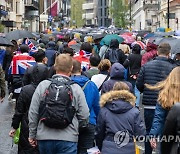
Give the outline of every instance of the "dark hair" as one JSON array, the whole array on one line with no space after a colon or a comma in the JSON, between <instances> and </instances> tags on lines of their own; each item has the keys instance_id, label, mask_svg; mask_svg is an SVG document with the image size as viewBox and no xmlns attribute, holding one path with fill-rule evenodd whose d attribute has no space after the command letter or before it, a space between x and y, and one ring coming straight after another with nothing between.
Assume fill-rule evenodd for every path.
<instances>
[{"instance_id":1,"label":"dark hair","mask_svg":"<svg viewBox=\"0 0 180 154\"><path fill-rule=\"evenodd\" d=\"M20 49L21 53L28 53L29 52L29 48L28 45L24 44L22 44L21 46L20 44Z\"/></svg>"},{"instance_id":2,"label":"dark hair","mask_svg":"<svg viewBox=\"0 0 180 154\"><path fill-rule=\"evenodd\" d=\"M93 66L97 67L99 64L101 60L99 56L97 55L91 55L90 58L90 62L91 66Z\"/></svg>"},{"instance_id":3,"label":"dark hair","mask_svg":"<svg viewBox=\"0 0 180 154\"><path fill-rule=\"evenodd\" d=\"M93 48L91 44L87 42L85 42L81 45L80 50L85 50L83 51L90 52L91 53Z\"/></svg>"},{"instance_id":4,"label":"dark hair","mask_svg":"<svg viewBox=\"0 0 180 154\"><path fill-rule=\"evenodd\" d=\"M70 54L70 56L74 56L74 52L72 48L67 47L66 49L65 47L62 53L66 54Z\"/></svg>"},{"instance_id":5,"label":"dark hair","mask_svg":"<svg viewBox=\"0 0 180 154\"><path fill-rule=\"evenodd\" d=\"M78 61L74 59L73 60L73 68L72 73L80 73L81 71L81 63Z\"/></svg>"},{"instance_id":6,"label":"dark hair","mask_svg":"<svg viewBox=\"0 0 180 154\"><path fill-rule=\"evenodd\" d=\"M141 52L141 46L137 44L135 44L132 48L132 53L136 54L140 54Z\"/></svg>"},{"instance_id":7,"label":"dark hair","mask_svg":"<svg viewBox=\"0 0 180 154\"><path fill-rule=\"evenodd\" d=\"M171 47L169 44L170 43L161 43L158 47L158 54L163 55L168 55L170 53Z\"/></svg>"},{"instance_id":8,"label":"dark hair","mask_svg":"<svg viewBox=\"0 0 180 154\"><path fill-rule=\"evenodd\" d=\"M42 61L45 57L45 52L41 49L38 50L38 51L33 54L33 58L34 57L36 62L42 62Z\"/></svg>"}]
</instances>

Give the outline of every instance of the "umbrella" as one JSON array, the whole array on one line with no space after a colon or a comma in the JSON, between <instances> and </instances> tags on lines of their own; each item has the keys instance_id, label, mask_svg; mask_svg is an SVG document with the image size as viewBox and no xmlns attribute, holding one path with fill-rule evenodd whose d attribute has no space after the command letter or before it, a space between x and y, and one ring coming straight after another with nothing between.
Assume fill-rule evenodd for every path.
<instances>
[{"instance_id":1,"label":"umbrella","mask_svg":"<svg viewBox=\"0 0 180 154\"><path fill-rule=\"evenodd\" d=\"M100 34L96 33L98 34L93 34L92 36L94 40L98 40L104 38L105 36L104 32L103 34Z\"/></svg>"},{"instance_id":2,"label":"umbrella","mask_svg":"<svg viewBox=\"0 0 180 154\"><path fill-rule=\"evenodd\" d=\"M145 35L144 39L148 39L152 37L154 37L155 34L153 33L149 33Z\"/></svg>"},{"instance_id":3,"label":"umbrella","mask_svg":"<svg viewBox=\"0 0 180 154\"><path fill-rule=\"evenodd\" d=\"M116 39L119 41L119 44L123 42L124 40L122 37L116 34L108 34L101 40L101 44L104 45L105 44L106 45L110 45L111 40Z\"/></svg>"},{"instance_id":4,"label":"umbrella","mask_svg":"<svg viewBox=\"0 0 180 154\"><path fill-rule=\"evenodd\" d=\"M39 43L33 39L29 39L35 46Z\"/></svg>"},{"instance_id":5,"label":"umbrella","mask_svg":"<svg viewBox=\"0 0 180 154\"><path fill-rule=\"evenodd\" d=\"M0 46L14 46L11 41L4 37L0 36Z\"/></svg>"},{"instance_id":6,"label":"umbrella","mask_svg":"<svg viewBox=\"0 0 180 154\"><path fill-rule=\"evenodd\" d=\"M75 53L79 52L81 45L82 44L78 43L76 44L68 46L73 49Z\"/></svg>"},{"instance_id":7,"label":"umbrella","mask_svg":"<svg viewBox=\"0 0 180 154\"><path fill-rule=\"evenodd\" d=\"M155 32L155 34L154 32L155 36L166 37L171 36L175 34L174 32Z\"/></svg>"},{"instance_id":8,"label":"umbrella","mask_svg":"<svg viewBox=\"0 0 180 154\"><path fill-rule=\"evenodd\" d=\"M132 36L127 35L121 35L119 36L123 37L125 43L130 44L131 44L136 41L135 40Z\"/></svg>"},{"instance_id":9,"label":"umbrella","mask_svg":"<svg viewBox=\"0 0 180 154\"><path fill-rule=\"evenodd\" d=\"M162 38L157 38L154 42L154 44L159 45L162 43L169 43L169 44L174 40L176 40L176 38L172 37L166 37L168 38L164 37Z\"/></svg>"},{"instance_id":10,"label":"umbrella","mask_svg":"<svg viewBox=\"0 0 180 154\"><path fill-rule=\"evenodd\" d=\"M6 38L8 38L10 40L16 40L24 38L31 38L35 37L31 32L24 30L14 30L16 31L12 31L6 34Z\"/></svg>"}]
</instances>

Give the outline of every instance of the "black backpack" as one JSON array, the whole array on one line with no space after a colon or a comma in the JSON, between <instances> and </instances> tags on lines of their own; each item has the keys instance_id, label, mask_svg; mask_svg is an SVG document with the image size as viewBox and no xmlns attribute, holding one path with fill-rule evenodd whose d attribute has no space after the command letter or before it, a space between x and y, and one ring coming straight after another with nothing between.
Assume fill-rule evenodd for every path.
<instances>
[{"instance_id":1,"label":"black backpack","mask_svg":"<svg viewBox=\"0 0 180 154\"><path fill-rule=\"evenodd\" d=\"M58 80L54 79L49 79L51 82L50 86L47 88L45 92L42 100L40 104L39 113L40 117L40 121L42 121L47 127L59 129L63 129L67 127L68 125L72 123L73 118L75 114L75 107L72 106L73 97L72 90L70 85L74 84L74 82L69 80L62 79Z\"/></svg>"}]
</instances>

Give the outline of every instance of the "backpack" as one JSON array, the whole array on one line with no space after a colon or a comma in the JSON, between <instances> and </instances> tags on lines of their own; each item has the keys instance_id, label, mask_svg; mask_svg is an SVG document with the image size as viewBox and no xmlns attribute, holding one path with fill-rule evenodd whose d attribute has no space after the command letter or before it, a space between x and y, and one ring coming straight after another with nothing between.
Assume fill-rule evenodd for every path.
<instances>
[{"instance_id":1,"label":"backpack","mask_svg":"<svg viewBox=\"0 0 180 154\"><path fill-rule=\"evenodd\" d=\"M47 127L59 129L63 129L70 125L71 124L75 114L75 108L72 104L73 98L72 90L70 85L74 84L74 82L69 80L61 79L63 80L49 79L51 82L50 86L47 88L43 96L43 98L40 104L39 113L40 117L40 121L42 121Z\"/></svg>"}]
</instances>

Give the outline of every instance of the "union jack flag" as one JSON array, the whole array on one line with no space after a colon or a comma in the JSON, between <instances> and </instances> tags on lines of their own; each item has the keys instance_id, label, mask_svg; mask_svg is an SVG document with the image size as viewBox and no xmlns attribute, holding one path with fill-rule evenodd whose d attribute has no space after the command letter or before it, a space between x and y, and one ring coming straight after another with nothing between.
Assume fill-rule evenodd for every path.
<instances>
[{"instance_id":1,"label":"union jack flag","mask_svg":"<svg viewBox=\"0 0 180 154\"><path fill-rule=\"evenodd\" d=\"M27 38L25 41L25 44L27 44L30 50L30 55L33 54L33 53L38 51L39 50L35 47L37 46L33 46L35 45Z\"/></svg>"},{"instance_id":2,"label":"union jack flag","mask_svg":"<svg viewBox=\"0 0 180 154\"><path fill-rule=\"evenodd\" d=\"M12 75L17 74L24 74L27 68L28 68L35 65L36 63L33 57L30 56L26 54L16 54L18 55L14 55L10 66L9 73L10 74L14 74Z\"/></svg>"}]
</instances>

